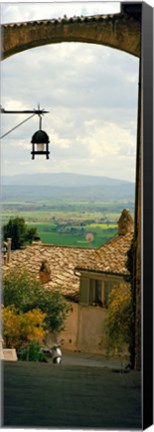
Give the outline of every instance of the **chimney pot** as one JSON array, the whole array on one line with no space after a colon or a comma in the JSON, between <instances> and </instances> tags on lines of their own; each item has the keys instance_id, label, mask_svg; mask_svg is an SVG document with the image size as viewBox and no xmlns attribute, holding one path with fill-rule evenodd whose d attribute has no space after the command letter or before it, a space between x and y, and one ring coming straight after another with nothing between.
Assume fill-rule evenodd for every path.
<instances>
[{"instance_id":1,"label":"chimney pot","mask_svg":"<svg viewBox=\"0 0 154 432\"><path fill-rule=\"evenodd\" d=\"M128 209L124 209L122 212L120 217L118 221L118 235L124 235L130 232L133 232L134 230L134 224L133 219L129 210Z\"/></svg>"}]
</instances>

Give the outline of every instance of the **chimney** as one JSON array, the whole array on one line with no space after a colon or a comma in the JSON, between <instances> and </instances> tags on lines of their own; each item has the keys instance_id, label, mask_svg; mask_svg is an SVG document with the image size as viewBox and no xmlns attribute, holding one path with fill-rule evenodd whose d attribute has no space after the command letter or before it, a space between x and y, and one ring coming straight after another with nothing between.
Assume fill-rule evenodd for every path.
<instances>
[{"instance_id":1,"label":"chimney","mask_svg":"<svg viewBox=\"0 0 154 432\"><path fill-rule=\"evenodd\" d=\"M120 217L118 221L118 235L124 235L126 234L134 231L134 222L129 210L128 209L124 209L122 212Z\"/></svg>"},{"instance_id":2,"label":"chimney","mask_svg":"<svg viewBox=\"0 0 154 432\"><path fill-rule=\"evenodd\" d=\"M51 272L49 264L47 260L43 260L39 271L39 277L42 283L44 284L50 281L51 279Z\"/></svg>"}]
</instances>

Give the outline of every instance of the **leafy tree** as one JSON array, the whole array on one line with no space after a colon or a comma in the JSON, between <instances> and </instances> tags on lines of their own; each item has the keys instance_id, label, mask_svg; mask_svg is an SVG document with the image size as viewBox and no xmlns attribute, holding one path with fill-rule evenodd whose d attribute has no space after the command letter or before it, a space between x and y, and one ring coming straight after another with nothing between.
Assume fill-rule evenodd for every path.
<instances>
[{"instance_id":1,"label":"leafy tree","mask_svg":"<svg viewBox=\"0 0 154 432\"><path fill-rule=\"evenodd\" d=\"M109 307L105 325L106 329L107 340L108 350L113 353L114 352L120 354L122 346L127 345L129 351L130 357L130 368L134 370L135 360L135 311L136 307L135 284L134 259L135 259L135 243L133 239L129 250L127 254L127 259L126 266L129 272L129 274L125 277L125 281L128 283L127 288L123 288L113 289L109 297Z\"/></svg>"},{"instance_id":2,"label":"leafy tree","mask_svg":"<svg viewBox=\"0 0 154 432\"><path fill-rule=\"evenodd\" d=\"M26 242L31 243L34 238L38 235L37 233L37 229L34 227L28 229L27 225L25 222L24 218L16 217L17 218L10 219L8 223L7 224L3 226L3 234L4 240L7 240L7 238L11 238L12 240L12 250L19 249L23 246Z\"/></svg>"},{"instance_id":3,"label":"leafy tree","mask_svg":"<svg viewBox=\"0 0 154 432\"><path fill-rule=\"evenodd\" d=\"M117 354L116 355L120 356L123 349L127 349L129 347L131 338L131 328L132 314L131 293L130 286L125 285L117 288L113 288L109 296L109 305L108 312L106 317L105 324L107 340L107 344L108 352L113 355Z\"/></svg>"},{"instance_id":4,"label":"leafy tree","mask_svg":"<svg viewBox=\"0 0 154 432\"><path fill-rule=\"evenodd\" d=\"M24 269L15 268L8 271L5 275L3 279L3 303L5 307L13 305L18 312L23 312L25 313L31 310L39 309L46 314L45 321L46 327L49 331L56 332L61 331L64 327L64 323L67 315L70 308L68 303L59 291L52 291L45 288L35 276L31 275L28 271Z\"/></svg>"},{"instance_id":5,"label":"leafy tree","mask_svg":"<svg viewBox=\"0 0 154 432\"><path fill-rule=\"evenodd\" d=\"M38 280L25 269L20 268L16 267L7 271L3 278L3 290L2 294L3 298L3 303L5 307L13 305L19 311L26 312L29 310L33 309L39 305L37 304L38 298L38 293L40 293L41 287L40 281Z\"/></svg>"},{"instance_id":6,"label":"leafy tree","mask_svg":"<svg viewBox=\"0 0 154 432\"><path fill-rule=\"evenodd\" d=\"M9 348L16 347L17 351L22 347L27 345L31 341L35 341L40 342L41 338L45 336L46 332L45 325L45 314L41 311L39 309L31 310L25 313L19 311L13 306L8 306L3 308L3 336L5 344Z\"/></svg>"},{"instance_id":7,"label":"leafy tree","mask_svg":"<svg viewBox=\"0 0 154 432\"><path fill-rule=\"evenodd\" d=\"M36 227L32 227L28 229L27 230L26 237L26 241L30 243L34 240L34 238L38 237L38 233Z\"/></svg>"},{"instance_id":8,"label":"leafy tree","mask_svg":"<svg viewBox=\"0 0 154 432\"><path fill-rule=\"evenodd\" d=\"M59 291L52 291L45 289L44 290L43 294L39 295L38 302L39 308L46 313L46 320L47 328L51 330L53 332L59 332L64 329L64 325L67 314L69 312L70 308L69 304L68 303L60 293Z\"/></svg>"}]
</instances>

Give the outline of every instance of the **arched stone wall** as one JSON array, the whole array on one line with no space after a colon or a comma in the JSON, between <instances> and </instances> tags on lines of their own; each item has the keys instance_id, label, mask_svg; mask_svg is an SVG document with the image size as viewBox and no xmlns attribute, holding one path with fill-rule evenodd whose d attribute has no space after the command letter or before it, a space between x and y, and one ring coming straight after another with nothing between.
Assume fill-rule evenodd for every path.
<instances>
[{"instance_id":1,"label":"arched stone wall","mask_svg":"<svg viewBox=\"0 0 154 432\"><path fill-rule=\"evenodd\" d=\"M26 50L43 45L64 42L81 42L104 45L121 50L138 57L140 56L140 45L141 31L140 13L133 15L123 6L121 13L107 16L102 15L87 17L79 17L56 19L27 22L7 24L2 24L2 38L3 42L2 59L5 59L10 56L20 52Z\"/></svg>"}]
</instances>

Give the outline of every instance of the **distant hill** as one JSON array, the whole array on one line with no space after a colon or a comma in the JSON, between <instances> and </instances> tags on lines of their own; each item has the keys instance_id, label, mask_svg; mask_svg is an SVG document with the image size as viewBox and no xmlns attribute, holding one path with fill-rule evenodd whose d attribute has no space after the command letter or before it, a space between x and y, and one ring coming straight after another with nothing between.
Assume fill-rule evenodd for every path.
<instances>
[{"instance_id":1,"label":"distant hill","mask_svg":"<svg viewBox=\"0 0 154 432\"><path fill-rule=\"evenodd\" d=\"M1 179L3 185L37 185L35 186L44 185L60 187L69 187L90 186L118 186L125 185L134 187L134 183L123 180L116 179L100 176L83 175L79 174L67 173L40 173L36 174L22 174L11 176L3 176Z\"/></svg>"},{"instance_id":2,"label":"distant hill","mask_svg":"<svg viewBox=\"0 0 154 432\"><path fill-rule=\"evenodd\" d=\"M102 200L106 201L111 200L119 200L134 201L135 189L135 183L127 181L98 176L83 175L68 173L64 173L48 174L41 173L37 174L24 174L12 176L6 176L2 177L2 198L4 201L10 199L28 199L32 200L45 199L71 199L96 201Z\"/></svg>"}]
</instances>

